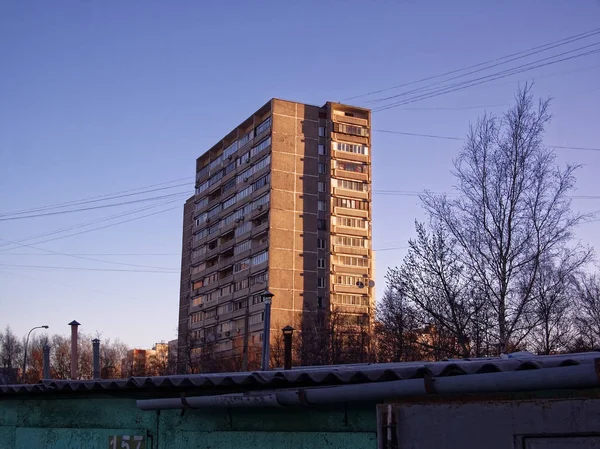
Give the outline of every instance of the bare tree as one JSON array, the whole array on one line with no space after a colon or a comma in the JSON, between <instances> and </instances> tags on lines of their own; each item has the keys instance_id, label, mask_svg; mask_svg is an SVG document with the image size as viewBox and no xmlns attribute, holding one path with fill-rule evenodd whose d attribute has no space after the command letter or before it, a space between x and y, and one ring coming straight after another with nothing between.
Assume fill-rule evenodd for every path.
<instances>
[{"instance_id":1,"label":"bare tree","mask_svg":"<svg viewBox=\"0 0 600 449\"><path fill-rule=\"evenodd\" d=\"M0 352L2 367L9 369L17 369L22 365L23 350L23 346L19 341L16 335L12 331L10 327L6 326L4 333L1 334L0 345Z\"/></svg>"},{"instance_id":2,"label":"bare tree","mask_svg":"<svg viewBox=\"0 0 600 449\"><path fill-rule=\"evenodd\" d=\"M597 274L581 274L575 279L574 288L576 297L575 302L577 312L575 315L575 325L577 334L577 338L573 341L571 350L581 351L582 350L593 350L600 347L600 279Z\"/></svg>"},{"instance_id":3,"label":"bare tree","mask_svg":"<svg viewBox=\"0 0 600 449\"><path fill-rule=\"evenodd\" d=\"M543 261L553 260L571 243L574 229L585 217L572 212L568 193L574 189L576 165L567 165L563 170L555 165L555 154L543 148L542 140L545 125L550 119L547 100L534 105L529 85L516 94L516 104L500 119L486 115L471 129L467 142L455 163L458 197L453 199L432 194L423 195L422 200L429 215L435 221L439 221L457 244L456 256L473 276L475 282L483 286L495 317L493 333L497 351L505 352L521 345L534 328L536 307L534 287Z\"/></svg>"},{"instance_id":4,"label":"bare tree","mask_svg":"<svg viewBox=\"0 0 600 449\"><path fill-rule=\"evenodd\" d=\"M412 302L422 313L423 325L433 325L440 343L445 343L444 348L436 347L449 355L467 357L471 355L471 331L477 314L484 305L484 301L472 293L476 285L470 272L457 256L456 241L439 222L431 224L432 230L429 234L424 224L416 223L417 239L409 241L409 251L400 268L389 270L387 275L388 285L398 293L394 298Z\"/></svg>"}]
</instances>

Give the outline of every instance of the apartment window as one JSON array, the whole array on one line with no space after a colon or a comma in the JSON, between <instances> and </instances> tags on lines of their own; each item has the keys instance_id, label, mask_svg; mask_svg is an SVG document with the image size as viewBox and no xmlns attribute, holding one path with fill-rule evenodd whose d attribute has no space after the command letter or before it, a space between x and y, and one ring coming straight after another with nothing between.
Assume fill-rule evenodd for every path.
<instances>
[{"instance_id":1,"label":"apartment window","mask_svg":"<svg viewBox=\"0 0 600 449\"><path fill-rule=\"evenodd\" d=\"M264 251L252 257L252 262L250 263L254 266L255 266L259 264L267 262L268 258L268 251Z\"/></svg>"},{"instance_id":2,"label":"apartment window","mask_svg":"<svg viewBox=\"0 0 600 449\"><path fill-rule=\"evenodd\" d=\"M209 170L209 166L207 165L203 167L196 173L196 180L197 180L203 177L208 174Z\"/></svg>"},{"instance_id":3,"label":"apartment window","mask_svg":"<svg viewBox=\"0 0 600 449\"><path fill-rule=\"evenodd\" d=\"M215 290L207 294L206 297L206 301L208 302L214 300L218 298L218 292L219 291Z\"/></svg>"},{"instance_id":4,"label":"apartment window","mask_svg":"<svg viewBox=\"0 0 600 449\"><path fill-rule=\"evenodd\" d=\"M194 259L199 257L205 254L206 252L206 246L203 246L199 248L193 251L192 250L191 258Z\"/></svg>"},{"instance_id":5,"label":"apartment window","mask_svg":"<svg viewBox=\"0 0 600 449\"><path fill-rule=\"evenodd\" d=\"M327 210L326 203L325 201L318 201L318 211L325 211Z\"/></svg>"},{"instance_id":6,"label":"apartment window","mask_svg":"<svg viewBox=\"0 0 600 449\"><path fill-rule=\"evenodd\" d=\"M251 240L247 240L239 244L234 247L234 254L237 255L243 252L250 250L251 244Z\"/></svg>"},{"instance_id":7,"label":"apartment window","mask_svg":"<svg viewBox=\"0 0 600 449\"><path fill-rule=\"evenodd\" d=\"M367 229L367 221L362 219L353 218L347 217L332 217L332 223L344 227L354 228Z\"/></svg>"},{"instance_id":8,"label":"apartment window","mask_svg":"<svg viewBox=\"0 0 600 449\"><path fill-rule=\"evenodd\" d=\"M235 229L235 236L238 237L248 232L252 229L252 223L248 221L239 226Z\"/></svg>"},{"instance_id":9,"label":"apartment window","mask_svg":"<svg viewBox=\"0 0 600 449\"><path fill-rule=\"evenodd\" d=\"M206 268L206 264L204 263L201 264L197 266L191 268L191 275L195 275L195 274L203 272Z\"/></svg>"},{"instance_id":10,"label":"apartment window","mask_svg":"<svg viewBox=\"0 0 600 449\"><path fill-rule=\"evenodd\" d=\"M320 230L327 230L327 224L326 220L320 219L318 219L317 222L317 229Z\"/></svg>"},{"instance_id":11,"label":"apartment window","mask_svg":"<svg viewBox=\"0 0 600 449\"><path fill-rule=\"evenodd\" d=\"M249 279L249 285L251 286L257 284L266 284L268 281L268 272L265 271L260 273L253 276Z\"/></svg>"},{"instance_id":12,"label":"apartment window","mask_svg":"<svg viewBox=\"0 0 600 449\"><path fill-rule=\"evenodd\" d=\"M205 285L209 285L217 281L218 279L218 273L213 273L205 278L204 281Z\"/></svg>"},{"instance_id":13,"label":"apartment window","mask_svg":"<svg viewBox=\"0 0 600 449\"><path fill-rule=\"evenodd\" d=\"M202 312L197 312L190 315L191 323L194 324L198 323L202 321Z\"/></svg>"},{"instance_id":14,"label":"apartment window","mask_svg":"<svg viewBox=\"0 0 600 449\"><path fill-rule=\"evenodd\" d=\"M271 161L271 157L269 154L268 156L262 159L255 164L252 168L252 172L255 173L269 166Z\"/></svg>"},{"instance_id":15,"label":"apartment window","mask_svg":"<svg viewBox=\"0 0 600 449\"><path fill-rule=\"evenodd\" d=\"M252 130L239 139L238 144L238 148L241 148L247 143L254 137L254 130Z\"/></svg>"},{"instance_id":16,"label":"apartment window","mask_svg":"<svg viewBox=\"0 0 600 449\"><path fill-rule=\"evenodd\" d=\"M326 248L326 244L325 239L319 238L318 237L317 242L318 249L324 249Z\"/></svg>"},{"instance_id":17,"label":"apartment window","mask_svg":"<svg viewBox=\"0 0 600 449\"><path fill-rule=\"evenodd\" d=\"M367 166L360 164L351 163L347 162L342 162L338 161L336 165L336 168L346 171L358 173L366 173L367 171Z\"/></svg>"},{"instance_id":18,"label":"apartment window","mask_svg":"<svg viewBox=\"0 0 600 449\"><path fill-rule=\"evenodd\" d=\"M203 280L199 280L201 281L197 281L192 284L192 290L196 290L203 287L204 283L203 284Z\"/></svg>"},{"instance_id":19,"label":"apartment window","mask_svg":"<svg viewBox=\"0 0 600 449\"><path fill-rule=\"evenodd\" d=\"M255 191L269 184L270 180L270 174L267 174L256 181L253 185L253 191Z\"/></svg>"},{"instance_id":20,"label":"apartment window","mask_svg":"<svg viewBox=\"0 0 600 449\"><path fill-rule=\"evenodd\" d=\"M334 244L337 245L352 247L361 247L365 248L368 247L368 239L350 237L344 236L335 236L334 240Z\"/></svg>"},{"instance_id":21,"label":"apartment window","mask_svg":"<svg viewBox=\"0 0 600 449\"><path fill-rule=\"evenodd\" d=\"M323 298L321 297L317 297L317 307L319 308L323 308Z\"/></svg>"},{"instance_id":22,"label":"apartment window","mask_svg":"<svg viewBox=\"0 0 600 449\"><path fill-rule=\"evenodd\" d=\"M319 144L318 147L318 154L321 155L326 155L325 145Z\"/></svg>"},{"instance_id":23,"label":"apartment window","mask_svg":"<svg viewBox=\"0 0 600 449\"><path fill-rule=\"evenodd\" d=\"M234 286L234 290L237 292L245 289L248 288L248 280L247 278L245 279L235 282Z\"/></svg>"},{"instance_id":24,"label":"apartment window","mask_svg":"<svg viewBox=\"0 0 600 449\"><path fill-rule=\"evenodd\" d=\"M249 318L249 324L251 325L260 323L264 321L264 312L260 312L260 313L252 315Z\"/></svg>"},{"instance_id":25,"label":"apartment window","mask_svg":"<svg viewBox=\"0 0 600 449\"><path fill-rule=\"evenodd\" d=\"M218 223L214 224L208 228L208 235L210 235L218 231L220 227L220 222L216 222Z\"/></svg>"},{"instance_id":26,"label":"apartment window","mask_svg":"<svg viewBox=\"0 0 600 449\"><path fill-rule=\"evenodd\" d=\"M221 154L215 159L209 163L209 171L212 172L212 171L220 166L223 159L223 155Z\"/></svg>"},{"instance_id":27,"label":"apartment window","mask_svg":"<svg viewBox=\"0 0 600 449\"><path fill-rule=\"evenodd\" d=\"M237 150L238 148L238 141L236 141L229 145L223 152L223 158L226 159L233 155Z\"/></svg>"},{"instance_id":28,"label":"apartment window","mask_svg":"<svg viewBox=\"0 0 600 449\"><path fill-rule=\"evenodd\" d=\"M208 180L209 186L211 186L215 184L220 181L223 177L223 171L220 171L218 172Z\"/></svg>"},{"instance_id":29,"label":"apartment window","mask_svg":"<svg viewBox=\"0 0 600 449\"><path fill-rule=\"evenodd\" d=\"M193 306L198 306L202 304L203 304L203 299L204 301L203 295L198 296L191 299L193 300L191 301Z\"/></svg>"},{"instance_id":30,"label":"apartment window","mask_svg":"<svg viewBox=\"0 0 600 449\"><path fill-rule=\"evenodd\" d=\"M368 155L368 147L361 145L347 143L339 142L334 142L334 150L357 154Z\"/></svg>"},{"instance_id":31,"label":"apartment window","mask_svg":"<svg viewBox=\"0 0 600 449\"><path fill-rule=\"evenodd\" d=\"M338 294L332 296L332 302L339 304L351 305L362 306L369 306L369 300L368 296L357 295L345 294Z\"/></svg>"},{"instance_id":32,"label":"apartment window","mask_svg":"<svg viewBox=\"0 0 600 449\"><path fill-rule=\"evenodd\" d=\"M229 304L225 304L218 307L217 312L218 310L218 315L221 315L225 313L232 312L233 310L233 304L231 303L227 303ZM230 323L231 322L227 322L222 324L219 326L227 325L225 324L229 325Z\"/></svg>"},{"instance_id":33,"label":"apartment window","mask_svg":"<svg viewBox=\"0 0 600 449\"><path fill-rule=\"evenodd\" d=\"M242 218L248 214L251 210L251 204L246 204L241 208L235 211L235 219Z\"/></svg>"},{"instance_id":34,"label":"apartment window","mask_svg":"<svg viewBox=\"0 0 600 449\"><path fill-rule=\"evenodd\" d=\"M256 127L256 134L257 136L266 131L271 127L271 117L268 118Z\"/></svg>"},{"instance_id":35,"label":"apartment window","mask_svg":"<svg viewBox=\"0 0 600 449\"><path fill-rule=\"evenodd\" d=\"M233 223L235 219L234 217L234 213L231 213L222 219L221 222L222 226L224 227Z\"/></svg>"},{"instance_id":36,"label":"apartment window","mask_svg":"<svg viewBox=\"0 0 600 449\"><path fill-rule=\"evenodd\" d=\"M221 188L221 192L222 194L235 187L236 185L236 178L232 179L223 184Z\"/></svg>"},{"instance_id":37,"label":"apartment window","mask_svg":"<svg viewBox=\"0 0 600 449\"><path fill-rule=\"evenodd\" d=\"M320 269L324 269L325 267L325 259L323 258L318 258L317 261L317 267Z\"/></svg>"},{"instance_id":38,"label":"apartment window","mask_svg":"<svg viewBox=\"0 0 600 449\"><path fill-rule=\"evenodd\" d=\"M318 134L320 137L324 137L326 132L325 127L319 127L318 132Z\"/></svg>"},{"instance_id":39,"label":"apartment window","mask_svg":"<svg viewBox=\"0 0 600 449\"><path fill-rule=\"evenodd\" d=\"M337 123L334 123L334 131L336 132L353 135L368 137L369 133L368 129L360 126Z\"/></svg>"},{"instance_id":40,"label":"apartment window","mask_svg":"<svg viewBox=\"0 0 600 449\"><path fill-rule=\"evenodd\" d=\"M196 192L194 193L198 194L206 190L209 186L209 182L207 181L205 181L196 188Z\"/></svg>"},{"instance_id":41,"label":"apartment window","mask_svg":"<svg viewBox=\"0 0 600 449\"><path fill-rule=\"evenodd\" d=\"M353 209L360 210L368 211L369 205L367 201L357 200L345 198L335 198L335 206L338 207Z\"/></svg>"},{"instance_id":42,"label":"apartment window","mask_svg":"<svg viewBox=\"0 0 600 449\"><path fill-rule=\"evenodd\" d=\"M222 205L222 209L226 209L230 207L235 204L237 200L237 196L235 195L234 195L223 201Z\"/></svg>"},{"instance_id":43,"label":"apartment window","mask_svg":"<svg viewBox=\"0 0 600 449\"><path fill-rule=\"evenodd\" d=\"M321 174L326 174L327 172L327 165L323 163L319 163L318 166L318 173Z\"/></svg>"},{"instance_id":44,"label":"apartment window","mask_svg":"<svg viewBox=\"0 0 600 449\"><path fill-rule=\"evenodd\" d=\"M336 180L335 180L337 187L349 190L360 191L367 191L368 187L366 183L354 181L338 179Z\"/></svg>"},{"instance_id":45,"label":"apartment window","mask_svg":"<svg viewBox=\"0 0 600 449\"><path fill-rule=\"evenodd\" d=\"M362 285L364 287L365 280L364 278L360 276L342 275L336 275L335 277L335 281L337 284L351 286L356 286L358 287Z\"/></svg>"},{"instance_id":46,"label":"apartment window","mask_svg":"<svg viewBox=\"0 0 600 449\"><path fill-rule=\"evenodd\" d=\"M218 239L216 239L211 241L207 244L208 250L212 250L217 248L218 244Z\"/></svg>"},{"instance_id":47,"label":"apartment window","mask_svg":"<svg viewBox=\"0 0 600 449\"><path fill-rule=\"evenodd\" d=\"M208 197L204 197L196 203L195 204L195 209L196 211L201 209L205 207L208 203Z\"/></svg>"},{"instance_id":48,"label":"apartment window","mask_svg":"<svg viewBox=\"0 0 600 449\"><path fill-rule=\"evenodd\" d=\"M255 200L252 204L252 208L255 209L260 206L264 206L264 205L269 203L270 198L270 194L268 193Z\"/></svg>"},{"instance_id":49,"label":"apartment window","mask_svg":"<svg viewBox=\"0 0 600 449\"><path fill-rule=\"evenodd\" d=\"M318 191L321 192L326 192L326 183L324 182L318 182Z\"/></svg>"},{"instance_id":50,"label":"apartment window","mask_svg":"<svg viewBox=\"0 0 600 449\"><path fill-rule=\"evenodd\" d=\"M369 260L365 258L355 257L350 256L338 255L336 258L336 262L341 265L351 266L364 267L369 267Z\"/></svg>"},{"instance_id":51,"label":"apartment window","mask_svg":"<svg viewBox=\"0 0 600 449\"><path fill-rule=\"evenodd\" d=\"M209 218L209 219L213 217L219 213L221 209L221 205L220 204L210 209L207 214L207 218Z\"/></svg>"},{"instance_id":52,"label":"apartment window","mask_svg":"<svg viewBox=\"0 0 600 449\"><path fill-rule=\"evenodd\" d=\"M318 288L325 288L326 286L326 282L324 277L318 277Z\"/></svg>"},{"instance_id":53,"label":"apartment window","mask_svg":"<svg viewBox=\"0 0 600 449\"><path fill-rule=\"evenodd\" d=\"M258 154L269 147L271 144L271 138L269 135L269 137L262 141L256 146L251 149L250 152L250 157L252 157Z\"/></svg>"},{"instance_id":54,"label":"apartment window","mask_svg":"<svg viewBox=\"0 0 600 449\"><path fill-rule=\"evenodd\" d=\"M233 272L236 273L237 273L247 269L250 267L250 259L245 259L241 261L235 264L234 263Z\"/></svg>"},{"instance_id":55,"label":"apartment window","mask_svg":"<svg viewBox=\"0 0 600 449\"><path fill-rule=\"evenodd\" d=\"M220 296L226 296L232 294L234 291L234 285L232 284L229 285L220 289Z\"/></svg>"},{"instance_id":56,"label":"apartment window","mask_svg":"<svg viewBox=\"0 0 600 449\"><path fill-rule=\"evenodd\" d=\"M249 151L240 156L240 157L237 162L237 165L238 167L244 164L249 163L250 159L250 153Z\"/></svg>"},{"instance_id":57,"label":"apartment window","mask_svg":"<svg viewBox=\"0 0 600 449\"><path fill-rule=\"evenodd\" d=\"M238 201L244 198L252 193L252 186L248 186L248 187L237 193L236 198Z\"/></svg>"}]
</instances>

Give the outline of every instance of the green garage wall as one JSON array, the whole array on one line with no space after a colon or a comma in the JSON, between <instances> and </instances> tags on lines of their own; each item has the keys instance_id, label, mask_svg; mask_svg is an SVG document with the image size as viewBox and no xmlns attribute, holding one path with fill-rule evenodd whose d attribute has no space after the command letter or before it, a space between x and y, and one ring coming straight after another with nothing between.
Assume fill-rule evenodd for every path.
<instances>
[{"instance_id":1,"label":"green garage wall","mask_svg":"<svg viewBox=\"0 0 600 449\"><path fill-rule=\"evenodd\" d=\"M264 408L244 408L228 409L141 411L136 406L135 399L96 396L61 399L46 398L8 399L0 400L0 449L30 449L37 448L60 449L109 449L109 437L113 435L144 435L147 439L146 449L178 449L183 448L230 449L260 448L277 449L334 448L376 448L376 404L358 405L345 407L341 405L327 409L293 408L270 409Z\"/></svg>"}]
</instances>

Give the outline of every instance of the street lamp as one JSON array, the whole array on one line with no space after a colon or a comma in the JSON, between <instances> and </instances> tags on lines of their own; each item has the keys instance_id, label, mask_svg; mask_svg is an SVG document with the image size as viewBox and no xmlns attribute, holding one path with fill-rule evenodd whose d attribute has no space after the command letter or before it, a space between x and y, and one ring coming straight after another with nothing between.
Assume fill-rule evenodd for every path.
<instances>
[{"instance_id":1,"label":"street lamp","mask_svg":"<svg viewBox=\"0 0 600 449\"><path fill-rule=\"evenodd\" d=\"M282 329L284 340L284 370L291 370L292 362L292 339L293 333L295 329L292 326L288 325Z\"/></svg>"},{"instance_id":2,"label":"street lamp","mask_svg":"<svg viewBox=\"0 0 600 449\"><path fill-rule=\"evenodd\" d=\"M261 295L265 304L264 319L263 341L262 350L262 362L261 367L262 371L267 371L269 368L270 339L270 325L271 307L272 299L275 295L267 290Z\"/></svg>"},{"instance_id":3,"label":"street lamp","mask_svg":"<svg viewBox=\"0 0 600 449\"><path fill-rule=\"evenodd\" d=\"M42 328L47 329L50 327L47 325L41 325L43 326L38 326L34 327L28 332L25 345L24 352L23 370L22 375L22 380L26 379L25 378L27 362L27 355L28 343L30 335L33 330Z\"/></svg>"}]
</instances>

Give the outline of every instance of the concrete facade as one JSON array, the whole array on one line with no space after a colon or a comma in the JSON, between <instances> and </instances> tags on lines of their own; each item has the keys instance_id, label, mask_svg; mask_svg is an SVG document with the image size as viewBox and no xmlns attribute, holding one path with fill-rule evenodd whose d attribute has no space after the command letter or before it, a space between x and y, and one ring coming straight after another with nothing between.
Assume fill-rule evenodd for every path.
<instances>
[{"instance_id":1,"label":"concrete facade","mask_svg":"<svg viewBox=\"0 0 600 449\"><path fill-rule=\"evenodd\" d=\"M249 351L260 352L264 315L261 294L268 290L275 295L272 306L271 335L277 336L286 324L303 331L333 312L343 315L349 324L371 323L374 297L372 290L373 269L371 239L371 169L370 110L328 102L322 107L274 99L263 106L196 161L196 194L186 202L184 209L182 265L178 342L178 365L181 373L204 353L230 353L236 355L243 353L247 331Z\"/></svg>"}]
</instances>

